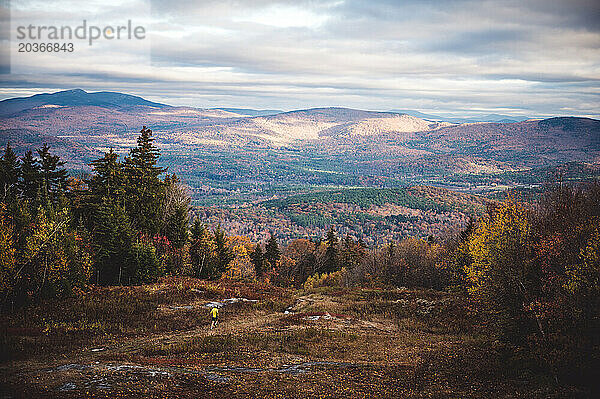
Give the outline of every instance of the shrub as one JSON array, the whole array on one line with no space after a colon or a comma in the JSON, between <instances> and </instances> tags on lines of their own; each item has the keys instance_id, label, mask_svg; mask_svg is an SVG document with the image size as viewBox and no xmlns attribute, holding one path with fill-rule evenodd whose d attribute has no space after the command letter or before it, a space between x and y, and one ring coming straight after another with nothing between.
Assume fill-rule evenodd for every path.
<instances>
[{"instance_id":1,"label":"shrub","mask_svg":"<svg viewBox=\"0 0 600 399\"><path fill-rule=\"evenodd\" d=\"M334 272L321 274L317 273L309 277L305 282L303 286L304 290L308 290L320 287L341 287L346 286L348 275L346 268L341 268L343 269Z\"/></svg>"}]
</instances>

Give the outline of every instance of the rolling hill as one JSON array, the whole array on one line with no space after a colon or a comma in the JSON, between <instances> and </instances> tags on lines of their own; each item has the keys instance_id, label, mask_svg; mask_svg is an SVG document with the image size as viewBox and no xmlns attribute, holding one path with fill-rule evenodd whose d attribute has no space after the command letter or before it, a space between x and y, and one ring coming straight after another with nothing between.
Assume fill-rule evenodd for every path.
<instances>
[{"instance_id":1,"label":"rolling hill","mask_svg":"<svg viewBox=\"0 0 600 399\"><path fill-rule=\"evenodd\" d=\"M272 190L285 190L292 186L296 192L312 187L400 187L408 185L425 184L483 191L492 188L490 181L499 186L514 184L505 179L507 174L546 171L568 162L595 164L600 163L600 121L586 118L565 117L504 123L498 122L453 123L425 119L395 112L364 111L345 108L316 108L286 112L223 108L206 109L170 106L127 94L106 92L88 93L82 90L70 90L61 92L0 101L0 146L10 141L19 153L46 142L62 157L77 169L85 169L88 162L110 147L122 153L135 144L137 133L143 125L150 127L163 154L162 162L189 183L198 201L227 201L266 199Z\"/></svg>"}]
</instances>

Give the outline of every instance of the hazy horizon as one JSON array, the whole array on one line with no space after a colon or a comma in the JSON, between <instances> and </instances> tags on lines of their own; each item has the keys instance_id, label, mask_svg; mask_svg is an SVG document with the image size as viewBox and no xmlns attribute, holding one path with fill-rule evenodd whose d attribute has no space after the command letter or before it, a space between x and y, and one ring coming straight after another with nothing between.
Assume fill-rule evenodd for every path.
<instances>
[{"instance_id":1,"label":"hazy horizon","mask_svg":"<svg viewBox=\"0 0 600 399\"><path fill-rule=\"evenodd\" d=\"M565 115L512 115L500 114L492 112L488 113L466 113L468 114L437 112L427 113L420 110L382 109L370 109L346 107L342 105L332 105L328 106L309 106L305 108L282 109L268 108L258 108L231 106L199 107L194 107L200 109L244 110L253 111L272 111L273 114L307 110L318 109L336 108L343 109L353 109L362 111L388 113L414 113L416 117L426 119L431 119L431 117L443 118L449 120L475 120L480 118L483 123L485 117L501 117L514 118L513 121L518 121L530 119L542 119L556 117L577 117L598 119L598 116L575 115L577 114ZM59 90L48 92L42 92L31 95L27 95L14 97L4 97L0 96L0 102L7 100L22 98L28 98L40 94L55 94L60 92L78 90L84 90L79 88L68 88L70 89ZM164 105L176 107L192 107L194 106L169 104L162 102L158 99L153 101ZM85 90L86 93L107 93L112 91L98 90L100 91ZM121 92L112 92L114 93L129 94ZM142 98L147 99L141 96L138 96Z\"/></svg>"}]
</instances>

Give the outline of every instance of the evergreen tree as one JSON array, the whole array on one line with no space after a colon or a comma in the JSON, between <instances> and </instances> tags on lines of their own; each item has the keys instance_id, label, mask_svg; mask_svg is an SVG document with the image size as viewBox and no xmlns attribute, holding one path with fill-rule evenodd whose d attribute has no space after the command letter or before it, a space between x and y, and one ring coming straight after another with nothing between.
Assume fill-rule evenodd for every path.
<instances>
[{"instance_id":1,"label":"evergreen tree","mask_svg":"<svg viewBox=\"0 0 600 399\"><path fill-rule=\"evenodd\" d=\"M206 228L203 224L199 219L200 218L195 218L191 228L190 231L192 241L200 239L205 233L206 232Z\"/></svg>"},{"instance_id":2,"label":"evergreen tree","mask_svg":"<svg viewBox=\"0 0 600 399\"><path fill-rule=\"evenodd\" d=\"M129 252L124 273L120 277L119 283L135 284L139 284L155 282L159 276L164 275L164 270L162 266L155 247L151 244L139 241L133 244Z\"/></svg>"},{"instance_id":3,"label":"evergreen tree","mask_svg":"<svg viewBox=\"0 0 600 399\"><path fill-rule=\"evenodd\" d=\"M153 145L152 131L144 126L143 127L137 140L137 147L130 150L129 159L129 166L136 168L135 172L141 174L139 177L147 178L147 180L140 182L149 184L158 180L158 176L167 169L156 166L159 158L159 150Z\"/></svg>"},{"instance_id":4,"label":"evergreen tree","mask_svg":"<svg viewBox=\"0 0 600 399\"><path fill-rule=\"evenodd\" d=\"M297 264L297 271L298 275L295 279L297 284L301 284L305 282L309 276L313 275L318 269L317 251L320 245L312 241L308 241L308 245L304 248L304 252Z\"/></svg>"},{"instance_id":5,"label":"evergreen tree","mask_svg":"<svg viewBox=\"0 0 600 399\"><path fill-rule=\"evenodd\" d=\"M39 162L35 159L31 150L28 150L22 158L21 163L21 180L19 184L19 190L22 197L26 200L35 200L39 193L41 176Z\"/></svg>"},{"instance_id":6,"label":"evergreen tree","mask_svg":"<svg viewBox=\"0 0 600 399\"><path fill-rule=\"evenodd\" d=\"M227 268L234 257L233 255L227 246L227 241L224 232L219 225L214 232L214 240L215 246L216 258L209 276L210 279L216 279L220 278Z\"/></svg>"},{"instance_id":7,"label":"evergreen tree","mask_svg":"<svg viewBox=\"0 0 600 399\"><path fill-rule=\"evenodd\" d=\"M211 272L211 267L213 260L213 254L215 250L214 242L211 237L206 228L199 219L195 219L191 229L191 234L190 257L195 276L201 278L208 278Z\"/></svg>"},{"instance_id":8,"label":"evergreen tree","mask_svg":"<svg viewBox=\"0 0 600 399\"><path fill-rule=\"evenodd\" d=\"M177 207L167 220L167 224L164 228L165 235L176 250L177 249L181 249L188 240L188 231L189 217L187 208L181 207Z\"/></svg>"},{"instance_id":9,"label":"evergreen tree","mask_svg":"<svg viewBox=\"0 0 600 399\"><path fill-rule=\"evenodd\" d=\"M281 255L277 241L274 235L272 233L265 247L265 251L264 258L268 265L268 267L272 269L276 267Z\"/></svg>"},{"instance_id":10,"label":"evergreen tree","mask_svg":"<svg viewBox=\"0 0 600 399\"><path fill-rule=\"evenodd\" d=\"M250 256L252 263L254 266L257 277L261 277L264 273L264 263L265 261L263 252L260 243L257 243L257 244Z\"/></svg>"},{"instance_id":11,"label":"evergreen tree","mask_svg":"<svg viewBox=\"0 0 600 399\"><path fill-rule=\"evenodd\" d=\"M124 209L113 201L109 199L104 199L96 214L95 238L97 250L97 270L98 274L97 279L101 284L112 284L124 282L123 275L124 271L127 271L127 264L134 238L129 219Z\"/></svg>"},{"instance_id":12,"label":"evergreen tree","mask_svg":"<svg viewBox=\"0 0 600 399\"><path fill-rule=\"evenodd\" d=\"M0 200L14 202L17 192L17 187L20 171L20 166L19 161L8 142L3 155L0 159Z\"/></svg>"},{"instance_id":13,"label":"evergreen tree","mask_svg":"<svg viewBox=\"0 0 600 399\"><path fill-rule=\"evenodd\" d=\"M66 184L68 173L63 167L65 162L61 161L59 157L50 153L48 145L44 144L42 148L37 151L40 158L39 166L40 176L40 182L42 191L42 195L48 198L53 202L56 202L61 195L65 193L66 189Z\"/></svg>"},{"instance_id":14,"label":"evergreen tree","mask_svg":"<svg viewBox=\"0 0 600 399\"><path fill-rule=\"evenodd\" d=\"M326 246L325 257L323 266L324 268L324 272L329 273L336 271L339 267L338 256L338 241L336 236L335 231L333 226L331 226L327 234L325 242Z\"/></svg>"},{"instance_id":15,"label":"evergreen tree","mask_svg":"<svg viewBox=\"0 0 600 399\"><path fill-rule=\"evenodd\" d=\"M164 236L168 238L174 248L178 249L182 248L188 239L189 211L191 200L186 189L180 182L176 175L165 177L165 182L166 188L161 211L162 225L161 229Z\"/></svg>"},{"instance_id":16,"label":"evergreen tree","mask_svg":"<svg viewBox=\"0 0 600 399\"><path fill-rule=\"evenodd\" d=\"M118 160L118 155L111 148L103 157L91 162L94 172L92 178L87 181L90 191L95 200L99 201L103 198L109 198L117 200L121 200L125 192L125 186L123 166Z\"/></svg>"},{"instance_id":17,"label":"evergreen tree","mask_svg":"<svg viewBox=\"0 0 600 399\"><path fill-rule=\"evenodd\" d=\"M342 242L342 246L340 254L340 264L348 270L352 270L359 266L362 261L366 255L366 247L362 241L355 241L347 234Z\"/></svg>"},{"instance_id":18,"label":"evergreen tree","mask_svg":"<svg viewBox=\"0 0 600 399\"><path fill-rule=\"evenodd\" d=\"M152 131L144 126L137 140L137 147L132 149L124 164L127 180L126 208L133 224L139 231L152 236L158 233L160 229L159 214L164 196L164 184L159 177L166 169L157 166L160 151L153 145Z\"/></svg>"}]
</instances>

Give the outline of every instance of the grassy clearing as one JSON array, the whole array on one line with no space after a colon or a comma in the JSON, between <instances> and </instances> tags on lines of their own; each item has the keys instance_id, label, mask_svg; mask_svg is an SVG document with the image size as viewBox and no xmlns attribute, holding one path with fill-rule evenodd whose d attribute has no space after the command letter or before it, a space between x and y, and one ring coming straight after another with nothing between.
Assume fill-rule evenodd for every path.
<instances>
[{"instance_id":1,"label":"grassy clearing","mask_svg":"<svg viewBox=\"0 0 600 399\"><path fill-rule=\"evenodd\" d=\"M259 303L239 303L222 311L223 317L227 318L229 313L242 313L254 310L280 311L291 304L291 294L280 289L258 284L242 284L238 282L209 282L193 279L164 279L156 284L134 287L94 288L75 297L59 301L46 302L8 314L0 315L0 354L2 360L17 360L46 354L51 355L75 349L82 346L99 344L108 339L193 329L204 326L209 322L207 309L202 306L205 302L232 297L245 297L251 299L260 299ZM187 305L191 305L191 309L176 309Z\"/></svg>"},{"instance_id":2,"label":"grassy clearing","mask_svg":"<svg viewBox=\"0 0 600 399\"><path fill-rule=\"evenodd\" d=\"M140 349L140 354L144 356L179 356L183 354L193 357L199 355L223 352L286 353L302 355L318 358L328 358L327 354L333 354L333 352L326 352L324 346L326 342L344 343L353 342L358 339L358 335L354 333L313 327L308 327L289 331L275 332L253 332L242 334L217 335L196 337L173 343L158 345L149 345ZM339 350L334 353L339 355Z\"/></svg>"},{"instance_id":3,"label":"grassy clearing","mask_svg":"<svg viewBox=\"0 0 600 399\"><path fill-rule=\"evenodd\" d=\"M146 396L184 398L209 397L269 398L354 397L464 397L483 398L506 397L568 397L576 391L568 387L557 387L544 371L524 361L515 362L503 355L503 350L491 341L485 329L460 295L425 290L317 289L309 291L292 291L251 283L209 282L192 279L168 279L156 284L138 287L94 289L62 302L43 303L2 318L2 350L4 362L0 364L0 372L10 391L22 396L47 397L137 397ZM231 297L243 297L260 301L226 306L221 311L221 323L216 330L210 330L206 302ZM48 368L67 364L98 365L84 370L47 373ZM295 364L312 364L296 374L278 371ZM116 364L128 364L136 368L117 371L110 367ZM60 391L60 386L75 387L72 391ZM170 376L156 377L157 370ZM105 348L97 353L90 351L95 347ZM249 368L246 373L237 367Z\"/></svg>"}]
</instances>

